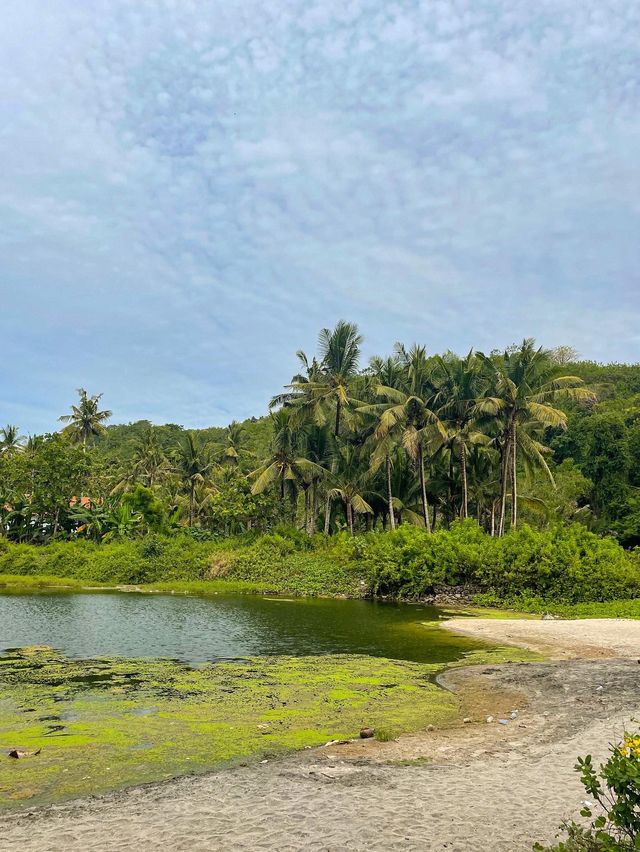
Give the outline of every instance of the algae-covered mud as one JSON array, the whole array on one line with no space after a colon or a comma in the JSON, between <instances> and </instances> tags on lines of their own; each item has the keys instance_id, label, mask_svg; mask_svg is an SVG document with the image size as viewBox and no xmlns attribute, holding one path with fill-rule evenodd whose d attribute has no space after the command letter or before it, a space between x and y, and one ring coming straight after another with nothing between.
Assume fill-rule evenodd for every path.
<instances>
[{"instance_id":1,"label":"algae-covered mud","mask_svg":"<svg viewBox=\"0 0 640 852\"><path fill-rule=\"evenodd\" d=\"M439 628L440 612L428 607L394 607L347 601L219 600L102 594L98 595L46 595L3 599L5 617L0 624L0 713L0 809L49 803L132 785L220 768L234 763L267 759L291 750L357 736L360 727L372 726L383 739L428 726L453 724L460 716L458 698L434 684L434 674L445 666L477 662L531 659L530 653L514 648L493 648ZM48 644L7 650L11 640L31 640ZM13 749L23 753L18 759L8 756ZM179 659L166 658L167 649Z\"/></svg>"},{"instance_id":2,"label":"algae-covered mud","mask_svg":"<svg viewBox=\"0 0 640 852\"><path fill-rule=\"evenodd\" d=\"M332 739L353 737L364 724L397 732L417 729L429 722L444 723L456 717L457 701L451 694L434 686L430 681L431 667L405 661L393 661L359 656L254 658L245 661L222 662L194 668L167 660L69 660L48 649L24 649L0 659L1 696L0 701L0 801L3 805L47 802L208 769L245 758L267 758L287 750L320 744ZM9 748L41 753L13 760L7 756Z\"/></svg>"}]
</instances>

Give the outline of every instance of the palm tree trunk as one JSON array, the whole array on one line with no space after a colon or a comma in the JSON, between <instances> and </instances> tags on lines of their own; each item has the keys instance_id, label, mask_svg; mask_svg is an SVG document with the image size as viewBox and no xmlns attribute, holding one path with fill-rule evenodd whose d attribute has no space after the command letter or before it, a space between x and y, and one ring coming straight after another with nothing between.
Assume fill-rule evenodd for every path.
<instances>
[{"instance_id":1,"label":"palm tree trunk","mask_svg":"<svg viewBox=\"0 0 640 852\"><path fill-rule=\"evenodd\" d=\"M354 528L353 513L352 506L350 501L346 501L346 507L347 521L350 533L353 537L354 533Z\"/></svg>"},{"instance_id":2,"label":"palm tree trunk","mask_svg":"<svg viewBox=\"0 0 640 852\"><path fill-rule=\"evenodd\" d=\"M511 444L510 435L511 433L510 428L505 431L505 440L501 455L501 483L500 504L497 534L499 538L504 534L507 491L511 458Z\"/></svg>"},{"instance_id":3,"label":"palm tree trunk","mask_svg":"<svg viewBox=\"0 0 640 852\"><path fill-rule=\"evenodd\" d=\"M194 492L195 486L193 482L194 481L190 481L189 504L189 527L193 527L194 513Z\"/></svg>"},{"instance_id":4,"label":"palm tree trunk","mask_svg":"<svg viewBox=\"0 0 640 852\"><path fill-rule=\"evenodd\" d=\"M338 437L340 429L341 421L341 401L338 399L336 403L336 409L335 432L335 437Z\"/></svg>"},{"instance_id":5,"label":"palm tree trunk","mask_svg":"<svg viewBox=\"0 0 640 852\"><path fill-rule=\"evenodd\" d=\"M330 494L327 494L325 504L325 512L324 532L327 536L330 531L331 507L331 498Z\"/></svg>"},{"instance_id":6,"label":"palm tree trunk","mask_svg":"<svg viewBox=\"0 0 640 852\"><path fill-rule=\"evenodd\" d=\"M310 516L309 508L310 498L309 489L308 485L304 490L304 528L306 533L309 534L309 514Z\"/></svg>"},{"instance_id":7,"label":"palm tree trunk","mask_svg":"<svg viewBox=\"0 0 640 852\"><path fill-rule=\"evenodd\" d=\"M437 505L434 503L432 511L432 527L431 525L432 530L436 530L437 509Z\"/></svg>"},{"instance_id":8,"label":"palm tree trunk","mask_svg":"<svg viewBox=\"0 0 640 852\"><path fill-rule=\"evenodd\" d=\"M392 480L391 478L392 470L390 457L388 453L385 458L386 468L387 498L390 529L394 530L396 525L393 505L392 488Z\"/></svg>"},{"instance_id":9,"label":"palm tree trunk","mask_svg":"<svg viewBox=\"0 0 640 852\"><path fill-rule=\"evenodd\" d=\"M467 477L466 454L466 447L463 440L460 448L462 488L462 506L461 515L464 520L468 517L468 484Z\"/></svg>"},{"instance_id":10,"label":"palm tree trunk","mask_svg":"<svg viewBox=\"0 0 640 852\"><path fill-rule=\"evenodd\" d=\"M490 527L490 531L491 537L495 537L495 500L493 500L491 504Z\"/></svg>"},{"instance_id":11,"label":"palm tree trunk","mask_svg":"<svg viewBox=\"0 0 640 852\"><path fill-rule=\"evenodd\" d=\"M518 498L517 487L517 452L516 429L515 421L512 427L511 443L512 443L511 471L512 489L512 501L511 528L515 529L517 525L517 502Z\"/></svg>"},{"instance_id":12,"label":"palm tree trunk","mask_svg":"<svg viewBox=\"0 0 640 852\"><path fill-rule=\"evenodd\" d=\"M312 535L316 534L317 528L318 504L318 482L315 477L312 481L312 509L310 529Z\"/></svg>"},{"instance_id":13,"label":"palm tree trunk","mask_svg":"<svg viewBox=\"0 0 640 852\"><path fill-rule=\"evenodd\" d=\"M426 487L423 448L421 442L418 448L418 461L420 484L422 505L423 515L426 530L431 533L431 528L429 516Z\"/></svg>"}]
</instances>

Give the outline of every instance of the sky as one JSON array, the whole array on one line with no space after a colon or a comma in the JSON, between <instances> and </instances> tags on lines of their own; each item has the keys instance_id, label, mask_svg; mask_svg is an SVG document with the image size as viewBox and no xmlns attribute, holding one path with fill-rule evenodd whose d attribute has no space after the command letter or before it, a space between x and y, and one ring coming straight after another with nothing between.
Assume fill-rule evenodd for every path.
<instances>
[{"instance_id":1,"label":"sky","mask_svg":"<svg viewBox=\"0 0 640 852\"><path fill-rule=\"evenodd\" d=\"M429 352L494 349L532 335L543 345L571 344L585 357L607 362L640 360L640 4L635 0L107 0L3 0L0 33L0 339L5 359L0 374L0 423L16 423L25 432L53 431L80 387L102 394L117 423L143 419L201 427L265 413L267 402L296 371L295 350L314 352L318 330L342 318L358 323L365 340L363 358L389 352L396 340L424 343Z\"/></svg>"}]
</instances>

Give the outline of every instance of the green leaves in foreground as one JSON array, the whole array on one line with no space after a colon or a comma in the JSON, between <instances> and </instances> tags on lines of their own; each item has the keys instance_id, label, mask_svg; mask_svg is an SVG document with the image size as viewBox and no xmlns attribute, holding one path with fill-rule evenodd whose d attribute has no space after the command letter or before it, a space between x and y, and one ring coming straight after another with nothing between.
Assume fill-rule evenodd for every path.
<instances>
[{"instance_id":1,"label":"green leaves in foreground","mask_svg":"<svg viewBox=\"0 0 640 852\"><path fill-rule=\"evenodd\" d=\"M586 792L594 801L584 801L580 816L591 821L587 827L573 822L562 825L568 838L554 847L533 846L536 852L607 852L629 852L640 849L640 732L631 733L625 732L622 742L611 746L611 755L598 771L594 767L591 755L578 759L576 767Z\"/></svg>"}]
</instances>

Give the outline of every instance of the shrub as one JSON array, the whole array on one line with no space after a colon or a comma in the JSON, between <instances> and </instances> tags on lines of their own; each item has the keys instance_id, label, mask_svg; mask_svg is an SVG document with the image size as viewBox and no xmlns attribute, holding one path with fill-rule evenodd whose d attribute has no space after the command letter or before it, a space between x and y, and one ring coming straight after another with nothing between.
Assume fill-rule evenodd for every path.
<instances>
[{"instance_id":1,"label":"shrub","mask_svg":"<svg viewBox=\"0 0 640 852\"><path fill-rule=\"evenodd\" d=\"M596 772L590 755L579 759L575 768L580 773L581 781L588 795L594 799L594 804L586 803L580 813L584 818L591 819L587 827L573 822L565 823L560 827L566 832L566 840L552 847L533 846L537 852L622 852L640 849L640 732L624 734L622 742L612 746L609 759Z\"/></svg>"}]
</instances>

